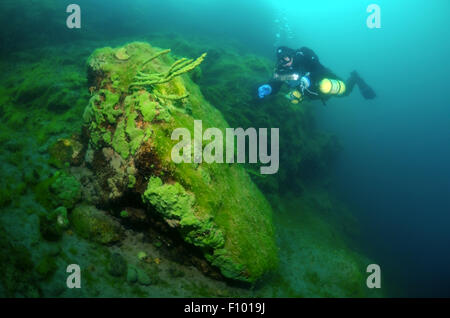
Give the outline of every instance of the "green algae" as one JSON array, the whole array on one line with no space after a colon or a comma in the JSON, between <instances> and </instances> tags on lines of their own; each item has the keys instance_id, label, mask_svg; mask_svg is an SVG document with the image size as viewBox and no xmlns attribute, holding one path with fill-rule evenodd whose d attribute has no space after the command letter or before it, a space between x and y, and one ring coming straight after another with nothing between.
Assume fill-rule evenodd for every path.
<instances>
[{"instance_id":1,"label":"green algae","mask_svg":"<svg viewBox=\"0 0 450 318\"><path fill-rule=\"evenodd\" d=\"M207 54L203 53L200 57L195 60L192 59L182 58L174 62L166 72L159 73L144 73L143 69L139 70L135 78L136 81L131 84L133 87L142 86L149 86L163 84L169 82L175 78L191 71L192 71L203 62ZM170 53L170 50L165 50L158 53L145 62L143 64L142 69L151 61L165 54ZM186 95L179 97L174 95L163 98L169 99L183 99L187 97Z\"/></svg>"},{"instance_id":2,"label":"green algae","mask_svg":"<svg viewBox=\"0 0 450 318\"><path fill-rule=\"evenodd\" d=\"M136 123L135 121L137 117L138 116L136 112L133 112L129 114L127 122L126 132L128 137L130 141L129 143L130 151L131 154L135 154L137 150L138 150L142 142L145 135L145 132L141 129L136 128Z\"/></svg>"},{"instance_id":3,"label":"green algae","mask_svg":"<svg viewBox=\"0 0 450 318\"><path fill-rule=\"evenodd\" d=\"M54 195L55 203L69 209L73 208L77 202L81 200L81 186L78 180L74 177L69 175L61 174L56 173L56 179L50 185L50 190Z\"/></svg>"},{"instance_id":4,"label":"green algae","mask_svg":"<svg viewBox=\"0 0 450 318\"><path fill-rule=\"evenodd\" d=\"M146 92L141 94L136 95L132 95L131 99L132 98L137 99L136 104L136 109L138 109L146 122L152 122L155 117L157 112L156 111L157 103L150 101L150 94Z\"/></svg>"},{"instance_id":5,"label":"green algae","mask_svg":"<svg viewBox=\"0 0 450 318\"><path fill-rule=\"evenodd\" d=\"M130 153L130 146L127 140L125 128L126 128L126 124L125 121L120 121L122 122L119 122L114 133L112 144L112 146L116 152L120 154L122 158L127 159Z\"/></svg>"},{"instance_id":6,"label":"green algae","mask_svg":"<svg viewBox=\"0 0 450 318\"><path fill-rule=\"evenodd\" d=\"M87 122L90 132L90 140L95 147L99 147L102 145L110 145L126 160L130 154L134 155L141 145L143 140L148 137L149 130L140 129L136 127L136 120L139 115L137 109L143 117L145 121L150 122L158 115L158 119L162 116L166 121L171 119L165 112L156 110L161 108L149 100L149 94L144 94L136 93L125 98L123 109L118 108L119 95L110 93L108 90L100 90L99 93L94 95L85 111L84 118L86 124ZM114 131L111 130L110 126L118 122ZM106 99L102 101L101 95L105 95Z\"/></svg>"},{"instance_id":7,"label":"green algae","mask_svg":"<svg viewBox=\"0 0 450 318\"><path fill-rule=\"evenodd\" d=\"M76 178L62 171L57 171L53 176L38 183L33 189L37 201L47 209L51 210L61 206L65 207L67 209L72 209L81 198L81 185Z\"/></svg>"},{"instance_id":8,"label":"green algae","mask_svg":"<svg viewBox=\"0 0 450 318\"><path fill-rule=\"evenodd\" d=\"M216 249L224 246L224 240L223 233L209 220L199 220L194 211L195 198L192 194L188 194L182 186L178 183L171 185L164 185L160 178L150 178L147 189L143 195L144 202L151 204L166 220L178 220L181 227L180 231L184 233L183 237L187 242L199 247L207 249Z\"/></svg>"},{"instance_id":9,"label":"green algae","mask_svg":"<svg viewBox=\"0 0 450 318\"><path fill-rule=\"evenodd\" d=\"M128 188L134 188L134 187L136 184L136 177L134 175L130 175L129 174L128 179L129 177Z\"/></svg>"},{"instance_id":10,"label":"green algae","mask_svg":"<svg viewBox=\"0 0 450 318\"><path fill-rule=\"evenodd\" d=\"M6 101L2 101L0 111L3 115L2 120L3 125L16 130L20 127L33 133L31 137L37 141L40 145L44 145L58 137L68 136L81 128L80 117L88 99L88 93L86 89L86 79L83 62L85 58L80 50L72 51L66 48L61 47L51 49L45 48L29 50L20 52L20 63L14 62L14 67L8 66L8 61L2 59L1 68L5 71L1 81L1 94L9 97ZM51 56L47 55L51 50Z\"/></svg>"},{"instance_id":11,"label":"green algae","mask_svg":"<svg viewBox=\"0 0 450 318\"><path fill-rule=\"evenodd\" d=\"M90 129L94 130L99 127L105 123L113 124L117 121L117 117L121 115L121 110L116 108L120 98L120 95L112 93L108 90L100 90L97 94L92 97L89 102L90 107L87 107L83 115L84 123L90 123ZM101 132L105 132L104 128Z\"/></svg>"}]
</instances>

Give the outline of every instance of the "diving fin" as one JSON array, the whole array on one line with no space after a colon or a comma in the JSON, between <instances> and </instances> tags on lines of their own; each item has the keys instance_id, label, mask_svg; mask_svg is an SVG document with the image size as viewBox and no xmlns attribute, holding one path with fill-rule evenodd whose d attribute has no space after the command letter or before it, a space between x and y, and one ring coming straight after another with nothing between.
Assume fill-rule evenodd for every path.
<instances>
[{"instance_id":1,"label":"diving fin","mask_svg":"<svg viewBox=\"0 0 450 318\"><path fill-rule=\"evenodd\" d=\"M351 74L355 81L358 86L361 93L364 98L369 100L373 99L377 96L373 89L362 79L356 71L353 71Z\"/></svg>"}]
</instances>

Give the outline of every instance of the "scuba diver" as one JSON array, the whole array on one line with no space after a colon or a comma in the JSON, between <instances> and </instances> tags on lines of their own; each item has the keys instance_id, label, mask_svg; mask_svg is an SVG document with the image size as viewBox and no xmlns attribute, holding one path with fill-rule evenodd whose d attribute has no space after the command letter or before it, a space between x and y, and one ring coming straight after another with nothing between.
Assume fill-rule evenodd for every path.
<instances>
[{"instance_id":1,"label":"scuba diver","mask_svg":"<svg viewBox=\"0 0 450 318\"><path fill-rule=\"evenodd\" d=\"M277 49L277 64L273 77L267 84L261 85L258 89L258 97L262 99L270 95L276 94L281 88L283 83L287 83L291 90L287 97L294 105L300 103L305 99L315 100L320 99L324 104L332 96L340 97L350 95L356 83L359 88L362 95L365 99L374 99L376 95L372 88L369 87L356 71L352 72L350 78L345 82L321 64L317 55L311 49L304 47L296 50L283 46Z\"/></svg>"}]
</instances>

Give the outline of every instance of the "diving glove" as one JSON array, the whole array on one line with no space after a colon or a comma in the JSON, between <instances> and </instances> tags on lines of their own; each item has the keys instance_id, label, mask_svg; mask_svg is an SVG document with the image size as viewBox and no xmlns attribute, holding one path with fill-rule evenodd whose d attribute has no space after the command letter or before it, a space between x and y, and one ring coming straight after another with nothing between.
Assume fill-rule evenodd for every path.
<instances>
[{"instance_id":1,"label":"diving glove","mask_svg":"<svg viewBox=\"0 0 450 318\"><path fill-rule=\"evenodd\" d=\"M272 87L268 84L264 84L258 88L258 97L262 99L263 98L271 94L272 92Z\"/></svg>"}]
</instances>

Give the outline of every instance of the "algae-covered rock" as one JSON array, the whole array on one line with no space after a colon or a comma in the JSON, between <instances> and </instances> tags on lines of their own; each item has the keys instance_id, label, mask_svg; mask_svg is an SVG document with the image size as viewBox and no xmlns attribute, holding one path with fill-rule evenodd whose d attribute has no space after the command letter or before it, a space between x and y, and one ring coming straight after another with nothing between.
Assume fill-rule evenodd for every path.
<instances>
[{"instance_id":1,"label":"algae-covered rock","mask_svg":"<svg viewBox=\"0 0 450 318\"><path fill-rule=\"evenodd\" d=\"M151 285L152 281L149 275L143 270L139 268L136 269L137 275L137 279L138 283L144 286L146 286Z\"/></svg>"},{"instance_id":2,"label":"algae-covered rock","mask_svg":"<svg viewBox=\"0 0 450 318\"><path fill-rule=\"evenodd\" d=\"M174 59L168 50L162 50L145 43L132 43L118 49L106 48L96 50L88 60L89 85L96 88L84 114L85 130L89 145L89 165L95 174L103 204L110 205L120 201L126 194L141 198L149 213L154 213L165 220L169 227L176 228L185 242L198 248L212 265L218 267L225 277L247 282L253 282L277 266L277 252L272 221L272 210L265 198L251 180L242 166L235 164L192 164L188 163L176 164L171 159L172 148L178 142L171 139L172 132L177 128L186 128L194 135L194 119L202 121L204 129L212 127L220 129L224 133L229 126L219 111L206 101L199 89L186 73L196 69L205 59L205 53L196 59ZM118 59L117 52L126 52L128 59ZM73 211L76 216L83 213Z\"/></svg>"},{"instance_id":3,"label":"algae-covered rock","mask_svg":"<svg viewBox=\"0 0 450 318\"><path fill-rule=\"evenodd\" d=\"M44 256L40 261L36 267L36 271L40 277L40 278L45 279L47 279L51 277L57 270L57 266L56 262L55 257L49 256Z\"/></svg>"},{"instance_id":4,"label":"algae-covered rock","mask_svg":"<svg viewBox=\"0 0 450 318\"><path fill-rule=\"evenodd\" d=\"M37 201L50 211L61 206L69 210L73 208L81 199L81 184L75 177L63 171L57 171L53 176L42 181L33 188L34 193Z\"/></svg>"},{"instance_id":5,"label":"algae-covered rock","mask_svg":"<svg viewBox=\"0 0 450 318\"><path fill-rule=\"evenodd\" d=\"M67 208L70 209L81 199L81 189L80 191L81 186L78 180L74 177L69 175L61 174L54 181L50 186L50 191L56 195L55 197L58 203Z\"/></svg>"},{"instance_id":6,"label":"algae-covered rock","mask_svg":"<svg viewBox=\"0 0 450 318\"><path fill-rule=\"evenodd\" d=\"M136 282L138 278L137 276L137 272L135 268L131 266L128 266L127 271L127 276L126 278L128 283L132 284Z\"/></svg>"},{"instance_id":7,"label":"algae-covered rock","mask_svg":"<svg viewBox=\"0 0 450 318\"><path fill-rule=\"evenodd\" d=\"M62 235L64 230L68 227L69 223L67 211L66 207L60 207L49 213L42 214L39 219L39 224L40 232L43 238L50 241L56 241L60 239Z\"/></svg>"},{"instance_id":8,"label":"algae-covered rock","mask_svg":"<svg viewBox=\"0 0 450 318\"><path fill-rule=\"evenodd\" d=\"M72 165L78 165L82 162L83 150L83 145L75 138L62 138L57 140L49 149L50 159L50 163L58 168L62 168L65 163L69 163Z\"/></svg>"},{"instance_id":9,"label":"algae-covered rock","mask_svg":"<svg viewBox=\"0 0 450 318\"><path fill-rule=\"evenodd\" d=\"M123 236L123 230L119 223L110 216L92 206L80 205L73 210L70 219L76 233L82 237L102 244L110 244L121 240Z\"/></svg>"},{"instance_id":10,"label":"algae-covered rock","mask_svg":"<svg viewBox=\"0 0 450 318\"><path fill-rule=\"evenodd\" d=\"M117 253L113 253L110 258L110 260L108 264L108 270L109 274L116 277L120 277L124 275L127 271L127 265L126 261L122 255Z\"/></svg>"}]
</instances>

